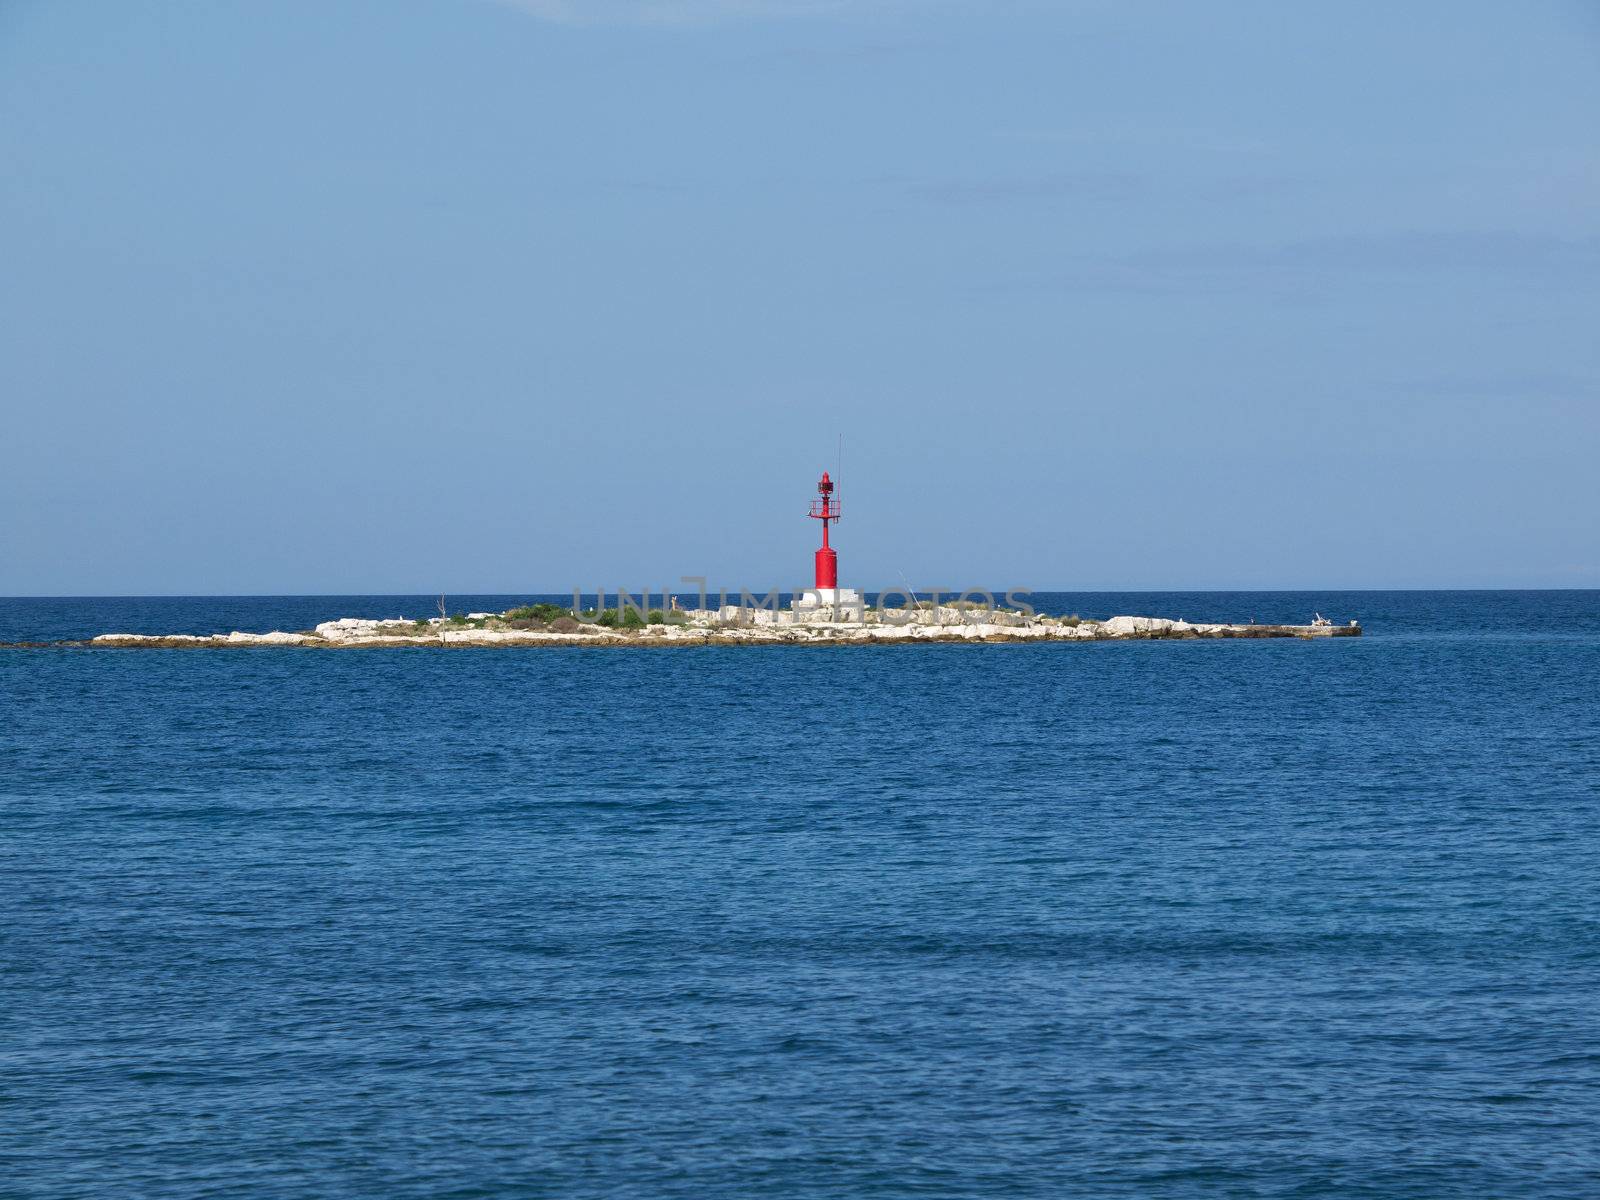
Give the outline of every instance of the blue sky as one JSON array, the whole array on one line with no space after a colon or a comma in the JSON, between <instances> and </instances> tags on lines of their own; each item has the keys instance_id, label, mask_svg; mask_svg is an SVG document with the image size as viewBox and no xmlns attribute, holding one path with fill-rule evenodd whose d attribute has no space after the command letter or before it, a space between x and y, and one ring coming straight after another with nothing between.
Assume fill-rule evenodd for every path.
<instances>
[{"instance_id":1,"label":"blue sky","mask_svg":"<svg viewBox=\"0 0 1600 1200\"><path fill-rule=\"evenodd\" d=\"M749 587L806 582L817 529L803 517L815 478L842 454L841 583L1041 588L1600 586L1600 5L1563 0L1330 4L924 0L208 0L162 3L11 0L0 5L0 594L513 591L656 585L690 573Z\"/></svg>"}]
</instances>

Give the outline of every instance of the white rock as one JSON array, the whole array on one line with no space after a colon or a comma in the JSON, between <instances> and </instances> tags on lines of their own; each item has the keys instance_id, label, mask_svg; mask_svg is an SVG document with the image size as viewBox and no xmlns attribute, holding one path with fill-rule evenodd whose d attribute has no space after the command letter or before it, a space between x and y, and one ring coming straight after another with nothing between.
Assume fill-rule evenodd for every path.
<instances>
[{"instance_id":1,"label":"white rock","mask_svg":"<svg viewBox=\"0 0 1600 1200\"><path fill-rule=\"evenodd\" d=\"M179 634L138 634L115 633L98 635L92 639L93 642L112 643L128 641L148 641L157 639L165 641L197 644L209 642L214 639L210 636Z\"/></svg>"},{"instance_id":2,"label":"white rock","mask_svg":"<svg viewBox=\"0 0 1600 1200\"><path fill-rule=\"evenodd\" d=\"M227 635L226 641L231 644L256 645L302 645L307 640L304 635L279 631L257 634L235 631Z\"/></svg>"},{"instance_id":3,"label":"white rock","mask_svg":"<svg viewBox=\"0 0 1600 1200\"><path fill-rule=\"evenodd\" d=\"M344 618L336 620L324 622L316 626L314 631L318 637L331 641L346 641L365 636L375 636L392 622L355 618Z\"/></svg>"},{"instance_id":4,"label":"white rock","mask_svg":"<svg viewBox=\"0 0 1600 1200\"><path fill-rule=\"evenodd\" d=\"M1103 623L1102 630L1116 636L1125 636L1130 634L1166 630L1171 629L1176 623L1168 619L1122 615L1113 617Z\"/></svg>"}]
</instances>

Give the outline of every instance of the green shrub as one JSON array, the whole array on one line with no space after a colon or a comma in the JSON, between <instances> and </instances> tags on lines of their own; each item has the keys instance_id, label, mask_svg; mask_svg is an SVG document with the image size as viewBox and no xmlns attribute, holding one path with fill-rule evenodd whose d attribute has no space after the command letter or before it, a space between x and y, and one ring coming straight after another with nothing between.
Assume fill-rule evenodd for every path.
<instances>
[{"instance_id":1,"label":"green shrub","mask_svg":"<svg viewBox=\"0 0 1600 1200\"><path fill-rule=\"evenodd\" d=\"M541 603L515 608L504 614L508 620L523 620L552 621L562 616L568 615L569 610L555 604Z\"/></svg>"},{"instance_id":2,"label":"green shrub","mask_svg":"<svg viewBox=\"0 0 1600 1200\"><path fill-rule=\"evenodd\" d=\"M1070 627L1076 627L1081 624L1081 618L1076 614L1065 615L1060 618L1060 622L1064 625Z\"/></svg>"},{"instance_id":3,"label":"green shrub","mask_svg":"<svg viewBox=\"0 0 1600 1200\"><path fill-rule=\"evenodd\" d=\"M657 625L664 624L666 620L666 616L664 611L659 609L653 609L649 611L647 618L647 623L651 625Z\"/></svg>"},{"instance_id":4,"label":"green shrub","mask_svg":"<svg viewBox=\"0 0 1600 1200\"><path fill-rule=\"evenodd\" d=\"M592 619L592 623L608 628L615 628L618 623L618 615L617 610L608 608L597 613Z\"/></svg>"},{"instance_id":5,"label":"green shrub","mask_svg":"<svg viewBox=\"0 0 1600 1200\"><path fill-rule=\"evenodd\" d=\"M645 619L636 608L630 607L624 610L619 621L621 627L627 629L642 629L646 623Z\"/></svg>"}]
</instances>

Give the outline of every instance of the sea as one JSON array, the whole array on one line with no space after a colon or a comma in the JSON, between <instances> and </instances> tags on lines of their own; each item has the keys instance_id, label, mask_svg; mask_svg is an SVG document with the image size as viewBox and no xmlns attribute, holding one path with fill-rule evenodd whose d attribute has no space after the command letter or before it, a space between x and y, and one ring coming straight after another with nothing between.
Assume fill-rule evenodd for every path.
<instances>
[{"instance_id":1,"label":"sea","mask_svg":"<svg viewBox=\"0 0 1600 1200\"><path fill-rule=\"evenodd\" d=\"M1055 644L505 649L0 649L0 1196L23 1198L1060 1198L1345 1197L1495 1200L1600 1196L1600 591L1414 592L1035 594L1045 612L1240 621L1360 620L1363 638ZM435 596L0 599L0 641L52 641L97 633L301 629L333 616L429 616ZM452 610L497 610L538 596L449 597Z\"/></svg>"}]
</instances>

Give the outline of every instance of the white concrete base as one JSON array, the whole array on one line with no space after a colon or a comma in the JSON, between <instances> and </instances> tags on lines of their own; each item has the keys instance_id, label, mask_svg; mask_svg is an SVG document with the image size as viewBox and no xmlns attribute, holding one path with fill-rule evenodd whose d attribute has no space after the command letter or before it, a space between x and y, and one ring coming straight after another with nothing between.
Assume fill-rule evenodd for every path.
<instances>
[{"instance_id":1,"label":"white concrete base","mask_svg":"<svg viewBox=\"0 0 1600 1200\"><path fill-rule=\"evenodd\" d=\"M857 589L841 588L809 589L799 594L792 603L792 610L796 620L811 621L842 621L859 622L865 619L865 603L861 593Z\"/></svg>"}]
</instances>

